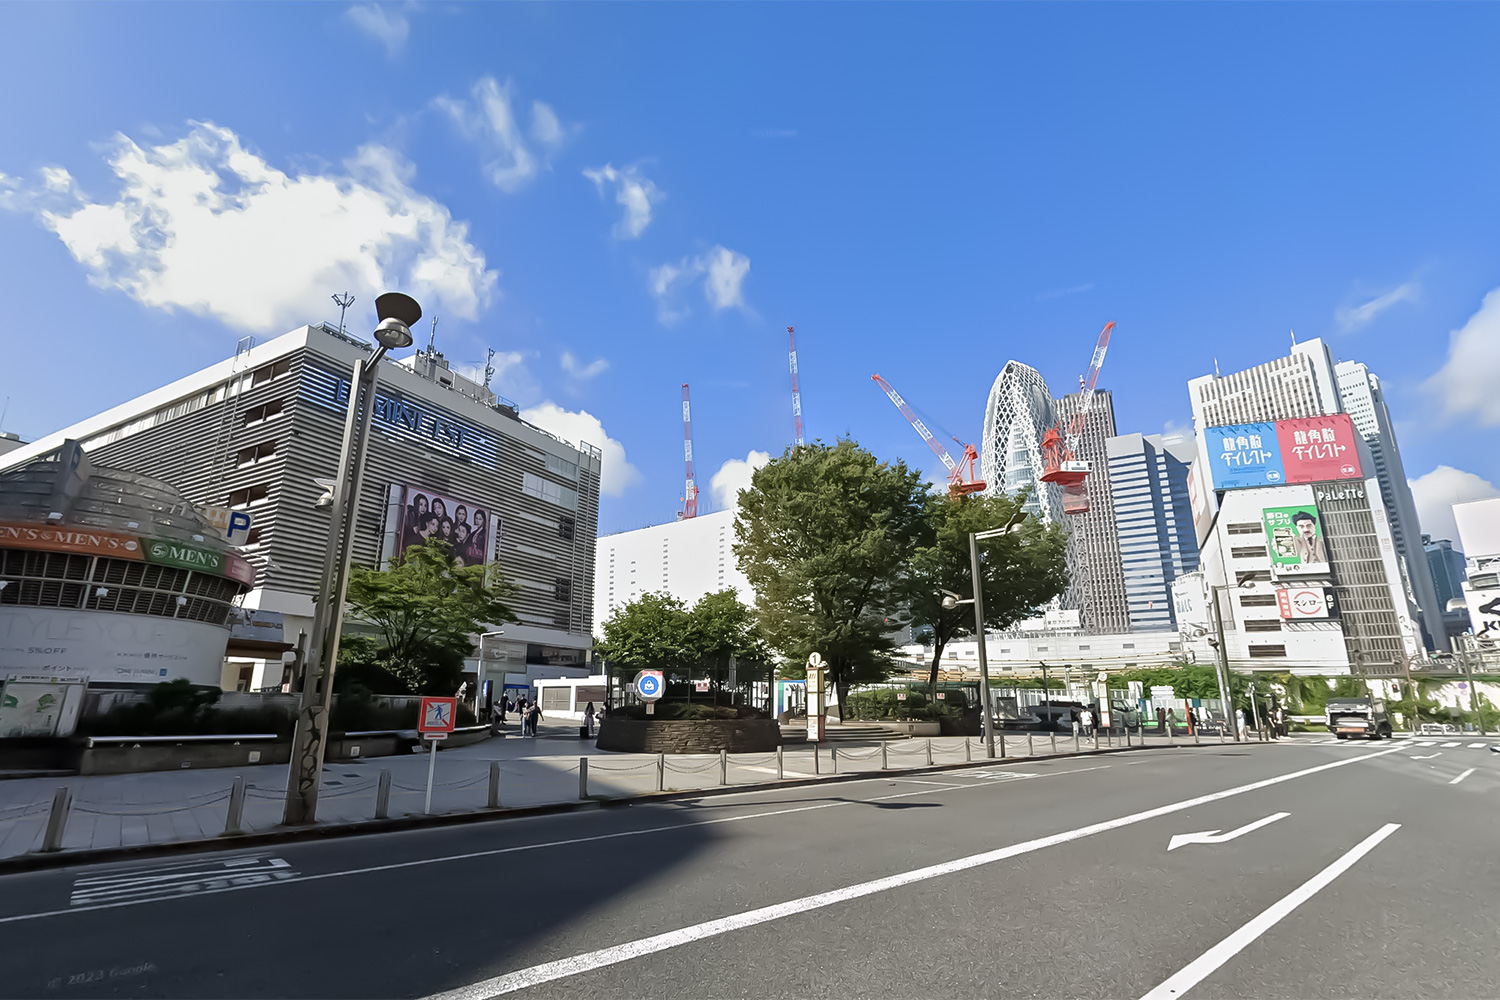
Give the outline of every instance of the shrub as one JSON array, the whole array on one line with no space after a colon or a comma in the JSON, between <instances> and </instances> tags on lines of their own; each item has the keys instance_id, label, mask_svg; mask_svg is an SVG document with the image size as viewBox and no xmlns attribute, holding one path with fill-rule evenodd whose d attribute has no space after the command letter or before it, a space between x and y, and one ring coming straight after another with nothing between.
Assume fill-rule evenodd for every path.
<instances>
[{"instance_id":1,"label":"shrub","mask_svg":"<svg viewBox=\"0 0 1500 1000\"><path fill-rule=\"evenodd\" d=\"M966 704L961 692L949 692L948 697L954 699L952 705L946 700L929 702L925 694L915 690L899 691L892 688L850 693L846 700L846 705L852 718L867 720L882 720L895 719L920 721L941 719L946 716L961 714ZM906 694L905 699L899 698L898 694Z\"/></svg>"}]
</instances>

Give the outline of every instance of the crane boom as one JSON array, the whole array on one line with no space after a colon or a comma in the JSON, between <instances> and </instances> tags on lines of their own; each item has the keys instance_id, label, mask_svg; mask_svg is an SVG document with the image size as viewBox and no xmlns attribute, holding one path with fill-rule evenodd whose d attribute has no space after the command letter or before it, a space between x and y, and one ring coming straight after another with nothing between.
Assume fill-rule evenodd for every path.
<instances>
[{"instance_id":1,"label":"crane boom","mask_svg":"<svg viewBox=\"0 0 1500 1000\"><path fill-rule=\"evenodd\" d=\"M789 338L789 365L791 378L792 398L792 408L794 419L794 446L802 446L804 442L802 407L799 384L797 353L793 326L788 326L787 330Z\"/></svg>"},{"instance_id":2,"label":"crane boom","mask_svg":"<svg viewBox=\"0 0 1500 1000\"><path fill-rule=\"evenodd\" d=\"M1116 324L1114 320L1105 325L1098 338L1088 371L1080 380L1080 405L1068 427L1066 436L1070 450L1076 450L1092 408L1098 377L1104 361L1112 331Z\"/></svg>"},{"instance_id":3,"label":"crane boom","mask_svg":"<svg viewBox=\"0 0 1500 1000\"><path fill-rule=\"evenodd\" d=\"M946 448L931 432L890 383L877 373L872 378L897 407L902 414L939 458L950 473L950 478L958 473L958 466Z\"/></svg>"},{"instance_id":4,"label":"crane boom","mask_svg":"<svg viewBox=\"0 0 1500 1000\"><path fill-rule=\"evenodd\" d=\"M685 480L684 506L679 519L690 519L695 517L697 512L697 493L693 465L691 420L689 394L689 385L685 382L682 386L682 411L684 434Z\"/></svg>"}]
</instances>

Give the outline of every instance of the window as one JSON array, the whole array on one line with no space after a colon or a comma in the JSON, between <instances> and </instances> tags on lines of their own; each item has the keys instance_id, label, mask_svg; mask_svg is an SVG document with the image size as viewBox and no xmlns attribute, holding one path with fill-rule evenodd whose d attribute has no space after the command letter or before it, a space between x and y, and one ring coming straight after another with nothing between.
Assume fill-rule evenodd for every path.
<instances>
[{"instance_id":1,"label":"window","mask_svg":"<svg viewBox=\"0 0 1500 1000\"><path fill-rule=\"evenodd\" d=\"M1280 632L1282 628L1280 619L1246 619L1243 624L1245 632Z\"/></svg>"},{"instance_id":2,"label":"window","mask_svg":"<svg viewBox=\"0 0 1500 1000\"><path fill-rule=\"evenodd\" d=\"M1246 594L1239 597L1239 602L1242 607L1267 607L1274 606L1278 603L1275 595L1267 594Z\"/></svg>"},{"instance_id":3,"label":"window","mask_svg":"<svg viewBox=\"0 0 1500 1000\"><path fill-rule=\"evenodd\" d=\"M575 520L572 516L566 515L562 515L559 520L558 527L558 536L565 541L572 541L575 536ZM613 560L613 553L611 557Z\"/></svg>"},{"instance_id":4,"label":"window","mask_svg":"<svg viewBox=\"0 0 1500 1000\"><path fill-rule=\"evenodd\" d=\"M1273 658L1286 656L1286 648L1284 644L1274 645L1250 645L1247 652L1251 658Z\"/></svg>"},{"instance_id":5,"label":"window","mask_svg":"<svg viewBox=\"0 0 1500 1000\"><path fill-rule=\"evenodd\" d=\"M272 379L290 372L292 364L291 357L286 357L275 362L261 367L255 370L252 375L251 384L252 388Z\"/></svg>"},{"instance_id":6,"label":"window","mask_svg":"<svg viewBox=\"0 0 1500 1000\"><path fill-rule=\"evenodd\" d=\"M554 503L569 509L576 509L577 491L571 488L556 484L526 471L523 475L522 491L528 495Z\"/></svg>"},{"instance_id":7,"label":"window","mask_svg":"<svg viewBox=\"0 0 1500 1000\"><path fill-rule=\"evenodd\" d=\"M1037 651L1048 651L1048 646L1042 645L1038 645L1036 648Z\"/></svg>"},{"instance_id":8,"label":"window","mask_svg":"<svg viewBox=\"0 0 1500 1000\"><path fill-rule=\"evenodd\" d=\"M1231 547L1231 556L1238 559L1247 558L1261 558L1267 556L1267 550L1262 546L1253 546L1249 547Z\"/></svg>"},{"instance_id":9,"label":"window","mask_svg":"<svg viewBox=\"0 0 1500 1000\"><path fill-rule=\"evenodd\" d=\"M1122 649L1135 649L1135 643L1122 643Z\"/></svg>"},{"instance_id":10,"label":"window","mask_svg":"<svg viewBox=\"0 0 1500 1000\"><path fill-rule=\"evenodd\" d=\"M233 491L229 495L227 505L232 508L241 508L265 500L270 492L267 484L259 484Z\"/></svg>"},{"instance_id":11,"label":"window","mask_svg":"<svg viewBox=\"0 0 1500 1000\"><path fill-rule=\"evenodd\" d=\"M245 410L243 416L243 425L247 427L260 423L283 412L283 402L280 398Z\"/></svg>"},{"instance_id":12,"label":"window","mask_svg":"<svg viewBox=\"0 0 1500 1000\"><path fill-rule=\"evenodd\" d=\"M1243 522L1227 524L1226 533L1231 535L1260 534L1263 530L1261 524L1257 522Z\"/></svg>"},{"instance_id":13,"label":"window","mask_svg":"<svg viewBox=\"0 0 1500 1000\"><path fill-rule=\"evenodd\" d=\"M568 602L571 598L571 580L564 578L556 578L554 585L554 595L556 600L560 602Z\"/></svg>"},{"instance_id":14,"label":"window","mask_svg":"<svg viewBox=\"0 0 1500 1000\"><path fill-rule=\"evenodd\" d=\"M274 456L277 450L276 441L272 440L242 449L238 452L236 464L240 467L248 466Z\"/></svg>"},{"instance_id":15,"label":"window","mask_svg":"<svg viewBox=\"0 0 1500 1000\"><path fill-rule=\"evenodd\" d=\"M564 478L576 480L578 476L578 468L577 464L566 460L558 456L547 454L545 460L546 467L549 472Z\"/></svg>"}]
</instances>

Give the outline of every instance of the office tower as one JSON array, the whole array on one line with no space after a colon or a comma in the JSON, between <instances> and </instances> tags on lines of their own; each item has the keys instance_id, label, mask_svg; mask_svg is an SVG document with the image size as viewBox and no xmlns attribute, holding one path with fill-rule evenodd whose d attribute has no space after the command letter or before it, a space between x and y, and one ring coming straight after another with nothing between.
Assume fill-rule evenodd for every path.
<instances>
[{"instance_id":1,"label":"office tower","mask_svg":"<svg viewBox=\"0 0 1500 1000\"><path fill-rule=\"evenodd\" d=\"M1074 459L1090 463L1091 471L1085 481L1090 507L1086 513L1065 515L1071 530L1069 560L1073 578L1061 607L1080 609L1085 631L1109 633L1127 632L1131 624L1116 525L1116 513L1109 474L1106 443L1116 432L1111 393L1102 389L1094 393L1090 412L1082 426L1074 449ZM1054 402L1053 411L1065 431L1082 401L1081 393L1071 393Z\"/></svg>"},{"instance_id":2,"label":"office tower","mask_svg":"<svg viewBox=\"0 0 1500 1000\"><path fill-rule=\"evenodd\" d=\"M1108 481L1112 493L1117 537L1128 606L1129 626L1132 631L1172 630L1178 627L1172 597L1173 581L1198 568L1199 556L1189 498L1188 473L1196 451L1191 441L1136 434L1113 436L1106 443Z\"/></svg>"}]
</instances>

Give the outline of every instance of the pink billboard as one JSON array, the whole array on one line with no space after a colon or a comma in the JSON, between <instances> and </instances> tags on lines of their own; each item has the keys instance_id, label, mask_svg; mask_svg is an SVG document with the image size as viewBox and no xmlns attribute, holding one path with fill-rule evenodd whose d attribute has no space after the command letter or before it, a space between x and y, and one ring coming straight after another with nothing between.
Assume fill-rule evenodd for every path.
<instances>
[{"instance_id":1,"label":"pink billboard","mask_svg":"<svg viewBox=\"0 0 1500 1000\"><path fill-rule=\"evenodd\" d=\"M1352 421L1348 413L1323 416L1279 420L1274 423L1283 463L1286 483L1309 483L1362 478Z\"/></svg>"}]
</instances>

